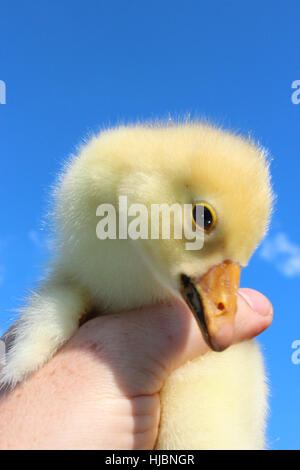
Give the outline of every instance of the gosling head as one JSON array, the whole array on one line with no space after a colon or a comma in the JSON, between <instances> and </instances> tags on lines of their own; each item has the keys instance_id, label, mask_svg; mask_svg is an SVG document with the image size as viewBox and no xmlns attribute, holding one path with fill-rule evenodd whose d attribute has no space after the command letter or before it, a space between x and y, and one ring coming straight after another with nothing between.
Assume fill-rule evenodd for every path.
<instances>
[{"instance_id":1,"label":"gosling head","mask_svg":"<svg viewBox=\"0 0 300 470\"><path fill-rule=\"evenodd\" d=\"M248 262L250 257L267 230L272 206L272 193L268 166L265 151L249 140L205 124L197 123L187 124L122 127L106 132L95 138L85 147L66 177L64 187L72 187L72 181L82 181L76 187L82 200L88 201L85 206L94 211L97 204L104 202L118 205L119 196L127 196L128 204L139 203L148 209L149 221L148 238L134 240L139 256L143 256L149 268L157 279L176 295L184 299L197 319L204 338L212 349L220 351L231 345L240 271ZM151 207L156 204L178 205L190 207L190 218L193 230L203 237L203 246L199 249L187 249L189 241L183 234L181 239L174 238L174 217L170 217L170 238L163 240L160 226L158 239L151 238Z\"/></svg>"}]
</instances>

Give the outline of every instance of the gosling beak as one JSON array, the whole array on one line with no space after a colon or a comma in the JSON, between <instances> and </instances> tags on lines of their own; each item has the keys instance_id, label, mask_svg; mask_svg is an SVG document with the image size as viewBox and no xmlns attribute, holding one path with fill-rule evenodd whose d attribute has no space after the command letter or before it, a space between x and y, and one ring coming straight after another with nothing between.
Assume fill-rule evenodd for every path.
<instances>
[{"instance_id":1,"label":"gosling beak","mask_svg":"<svg viewBox=\"0 0 300 470\"><path fill-rule=\"evenodd\" d=\"M234 329L234 320L237 304L237 291L239 286L240 272L241 269L239 265L227 260L209 269L201 278L191 278L183 273L181 276L181 292L184 299L191 309L198 323L204 338L210 348L216 351L222 351L232 344Z\"/></svg>"}]
</instances>

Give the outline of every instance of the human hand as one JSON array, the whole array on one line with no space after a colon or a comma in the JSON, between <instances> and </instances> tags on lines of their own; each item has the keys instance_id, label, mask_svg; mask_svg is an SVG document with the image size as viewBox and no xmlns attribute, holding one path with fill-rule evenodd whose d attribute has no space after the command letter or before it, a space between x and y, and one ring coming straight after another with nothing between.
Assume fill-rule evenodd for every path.
<instances>
[{"instance_id":1,"label":"human hand","mask_svg":"<svg viewBox=\"0 0 300 470\"><path fill-rule=\"evenodd\" d=\"M185 362L207 352L208 348L190 311L184 304L178 301L170 305L161 305L97 318L85 323L54 357L42 368L2 399L0 406L0 449L150 449L154 447L157 435L160 415L159 393L168 375ZM240 289L235 324L235 343L254 337L267 328L272 320L272 305L262 294L250 289ZM254 308L249 305L243 296L247 296Z\"/></svg>"}]
</instances>

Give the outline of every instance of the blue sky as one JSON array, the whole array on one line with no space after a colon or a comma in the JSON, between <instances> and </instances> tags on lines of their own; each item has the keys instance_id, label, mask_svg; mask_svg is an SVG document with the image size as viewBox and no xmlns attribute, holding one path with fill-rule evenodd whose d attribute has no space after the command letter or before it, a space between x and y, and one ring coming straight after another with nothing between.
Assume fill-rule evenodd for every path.
<instances>
[{"instance_id":1,"label":"blue sky","mask_svg":"<svg viewBox=\"0 0 300 470\"><path fill-rule=\"evenodd\" d=\"M300 159L300 106L292 103L292 82L300 79L299 59L300 41L300 5L298 0L269 2L253 1L164 1L38 0L0 0L0 79L6 83L6 105L0 104L0 156L1 162L0 211L0 327L3 331L14 318L14 309L20 305L27 289L33 288L48 253L46 232L41 223L48 206L48 189L65 158L74 150L81 139L104 126L131 121L189 114L193 117L205 117L226 127L250 133L269 149L273 158L272 167L273 183L277 198L271 230L264 244L258 249L242 277L242 285L259 289L273 300L275 314L273 325L260 337L270 381L270 413L268 423L268 442L271 449L300 448L299 424L300 420L299 390L300 380L300 365L292 362L292 343L300 338L300 306L298 297L300 284Z\"/></svg>"}]
</instances>

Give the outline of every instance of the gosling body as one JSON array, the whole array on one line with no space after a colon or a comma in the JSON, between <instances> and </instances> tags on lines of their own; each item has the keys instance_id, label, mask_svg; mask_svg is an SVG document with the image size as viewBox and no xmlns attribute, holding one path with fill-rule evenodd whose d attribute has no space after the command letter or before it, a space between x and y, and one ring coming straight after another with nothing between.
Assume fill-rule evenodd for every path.
<instances>
[{"instance_id":1,"label":"gosling body","mask_svg":"<svg viewBox=\"0 0 300 470\"><path fill-rule=\"evenodd\" d=\"M168 125L146 125L123 127L106 131L94 137L80 149L77 156L71 158L60 177L54 193L54 213L53 218L55 250L51 264L39 289L30 297L13 329L9 332L10 338L6 364L2 371L2 384L14 386L43 365L75 332L83 315L93 309L106 314L168 301L175 296L181 298L179 278L182 271L196 277L203 275L212 267L227 259L246 267L252 253L267 230L272 202L268 164L265 151L251 141L200 122ZM171 374L161 393L161 421L157 449L264 449L265 422L267 403L267 394L262 356L256 343L251 341L230 347L222 353L210 352L186 364ZM203 248L197 252L185 250L185 240L130 240L98 240L96 233L98 204L109 203L117 206L119 195L126 195L129 202L145 204L178 203L183 204L201 200L208 201L215 209L218 221L213 232L205 237Z\"/></svg>"}]
</instances>

